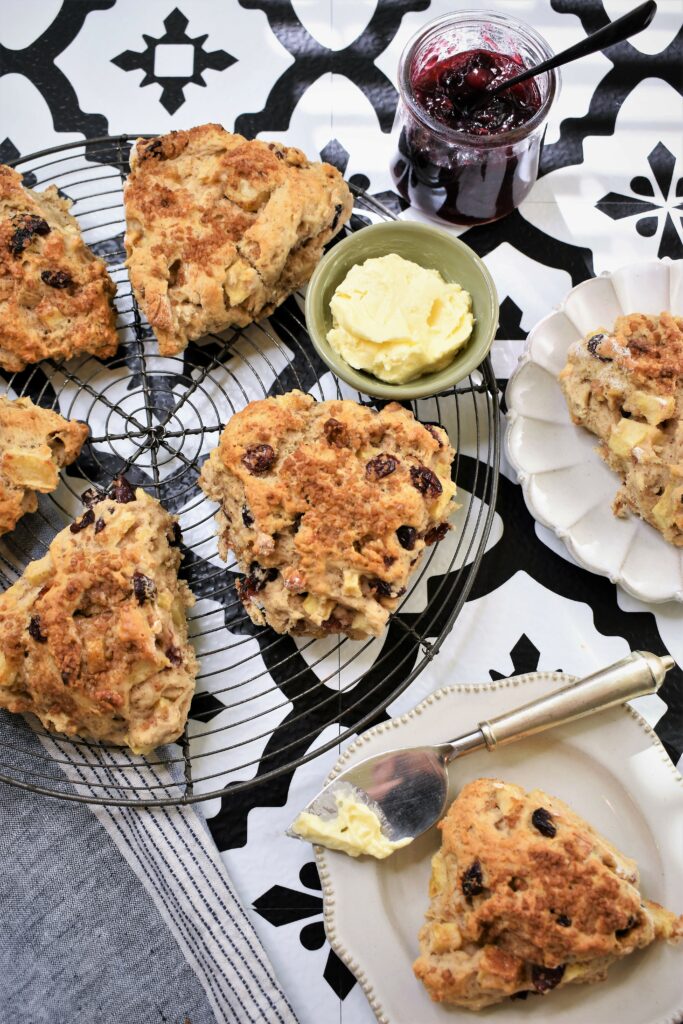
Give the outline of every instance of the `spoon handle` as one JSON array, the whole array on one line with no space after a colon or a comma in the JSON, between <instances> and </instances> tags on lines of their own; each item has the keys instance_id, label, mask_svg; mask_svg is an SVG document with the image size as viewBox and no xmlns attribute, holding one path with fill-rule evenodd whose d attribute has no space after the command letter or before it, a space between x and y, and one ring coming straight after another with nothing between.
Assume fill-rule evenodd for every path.
<instances>
[{"instance_id":1,"label":"spoon handle","mask_svg":"<svg viewBox=\"0 0 683 1024\"><path fill-rule=\"evenodd\" d=\"M620 661L581 680L516 709L479 724L479 729L487 748L491 750L499 746L574 720L645 694L655 693L663 681L667 672L676 663L668 656L659 657L650 653L635 651ZM474 744L478 732L453 741L453 753L447 756L447 760L483 745L479 735L479 744ZM473 742L463 744L463 740Z\"/></svg>"},{"instance_id":2,"label":"spoon handle","mask_svg":"<svg viewBox=\"0 0 683 1024\"><path fill-rule=\"evenodd\" d=\"M646 28L656 13L657 7L655 0L648 0L631 11L588 36L576 44L547 60L486 91L485 95L493 95L511 86L615 44L621 42Z\"/></svg>"}]
</instances>

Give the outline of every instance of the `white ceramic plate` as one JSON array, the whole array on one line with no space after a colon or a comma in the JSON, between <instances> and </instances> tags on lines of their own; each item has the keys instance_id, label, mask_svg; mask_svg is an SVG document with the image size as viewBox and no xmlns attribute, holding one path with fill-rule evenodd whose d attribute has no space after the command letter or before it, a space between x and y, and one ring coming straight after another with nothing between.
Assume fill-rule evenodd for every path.
<instances>
[{"instance_id":1,"label":"white ceramic plate","mask_svg":"<svg viewBox=\"0 0 683 1024\"><path fill-rule=\"evenodd\" d=\"M591 986L569 986L544 998L506 1002L478 1014L433 1003L410 969L418 951L417 934L427 909L430 861L440 842L435 828L381 863L367 858L359 860L315 847L323 888L326 931L332 947L357 977L380 1024L473 1024L477 1018L503 1024L533 1021L539 1024L676 1024L683 1019L682 950L660 942L613 965L605 982ZM683 911L683 781L649 726L630 709L618 707L585 720L505 747L494 753L481 752L463 757L451 770L452 796L464 782L480 776L499 777L530 789L537 786L566 801L626 853L638 859L644 895L676 910ZM365 733L341 756L330 778L356 761L396 747L440 741L475 728L478 722L536 698L572 680L565 675L539 673L488 684L451 687L437 691L410 713Z\"/></svg>"},{"instance_id":2,"label":"white ceramic plate","mask_svg":"<svg viewBox=\"0 0 683 1024\"><path fill-rule=\"evenodd\" d=\"M561 537L575 560L589 570L605 576L645 602L683 601L683 550L668 544L654 528L633 515L623 520L612 515L611 504L620 484L619 477L606 466L595 450L598 438L572 423L556 377L566 363L567 350L573 342L599 326L610 328L618 316L633 311L656 314L666 309L683 316L683 262L664 260L630 265L582 283L571 290L560 308L539 322L528 336L527 348L507 386L508 426L506 437L508 458L516 471L531 515Z\"/></svg>"}]
</instances>

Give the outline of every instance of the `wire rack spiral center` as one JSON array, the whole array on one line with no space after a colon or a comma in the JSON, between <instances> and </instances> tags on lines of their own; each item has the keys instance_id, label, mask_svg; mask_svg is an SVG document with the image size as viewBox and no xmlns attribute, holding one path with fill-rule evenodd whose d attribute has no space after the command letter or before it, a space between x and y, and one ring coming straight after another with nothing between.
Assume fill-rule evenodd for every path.
<instances>
[{"instance_id":1,"label":"wire rack spiral center","mask_svg":"<svg viewBox=\"0 0 683 1024\"><path fill-rule=\"evenodd\" d=\"M133 135L63 145L16 161L27 185L41 189L54 182L71 201L86 242L104 259L117 288L119 351L109 361L86 357L59 364L46 361L15 375L0 375L0 390L88 423L91 435L78 461L64 471L57 491L41 497L38 512L23 517L15 531L0 539L0 588L13 584L31 560L43 556L55 534L81 512L80 494L88 487L106 487L119 472L149 492L181 520L184 556L181 572L198 600L189 615L190 635L201 662L196 691L183 739L145 758L103 744L48 734L33 721L0 710L0 781L70 800L144 807L202 801L288 773L369 725L433 658L456 619L474 582L493 522L499 458L499 413L496 383L488 361L452 391L411 405L419 420L444 424L457 450L454 471L461 506L448 538L428 549L383 637L360 642L337 637L320 640L282 636L252 624L235 594L236 565L218 558L213 519L215 508L196 486L199 472L227 420L250 401L298 388L318 399L350 398L372 406L377 404L338 381L319 360L306 334L302 295L291 296L268 321L204 338L176 357L160 357L153 335L133 296L125 267L123 190ZM355 210L347 231L360 231L369 223L393 217L392 212L366 192L355 189Z\"/></svg>"}]
</instances>

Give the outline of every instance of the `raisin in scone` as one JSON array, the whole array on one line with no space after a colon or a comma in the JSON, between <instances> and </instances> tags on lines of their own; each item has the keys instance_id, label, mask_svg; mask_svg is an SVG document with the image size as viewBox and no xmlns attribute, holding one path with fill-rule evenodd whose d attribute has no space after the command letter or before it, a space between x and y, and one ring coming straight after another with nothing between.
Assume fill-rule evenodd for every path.
<instances>
[{"instance_id":1,"label":"raisin in scone","mask_svg":"<svg viewBox=\"0 0 683 1024\"><path fill-rule=\"evenodd\" d=\"M115 354L118 345L113 304L115 287L102 260L95 256L83 242L77 221L69 212L70 200L61 198L54 184L41 192L23 187L20 173L0 164L0 366L10 372L22 371L27 364L50 358L61 361L86 352L102 358Z\"/></svg>"},{"instance_id":2,"label":"raisin in scone","mask_svg":"<svg viewBox=\"0 0 683 1024\"><path fill-rule=\"evenodd\" d=\"M56 489L59 482L58 469L75 461L88 435L88 426L79 422L66 420L55 411L36 406L27 398L12 400L0 395L0 535L13 529L23 514L36 511L38 504L36 492L48 493Z\"/></svg>"},{"instance_id":3,"label":"raisin in scone","mask_svg":"<svg viewBox=\"0 0 683 1024\"><path fill-rule=\"evenodd\" d=\"M658 317L635 313L618 318L612 331L600 327L570 347L567 364L560 374L560 381L573 421L582 425L600 438L599 454L623 480L623 486L617 493L613 506L616 515L625 516L630 510L652 525L672 544L683 547L683 318L664 312Z\"/></svg>"},{"instance_id":4,"label":"raisin in scone","mask_svg":"<svg viewBox=\"0 0 683 1024\"><path fill-rule=\"evenodd\" d=\"M249 141L213 123L147 140L139 139L131 154L131 170L125 190L126 230L125 242L132 288L155 333L162 355L180 353L189 341L231 326L244 326L271 313L283 300L307 282L322 254L324 245L341 229L352 213L353 198L340 173L329 164L310 162L300 150L258 140Z\"/></svg>"},{"instance_id":5,"label":"raisin in scone","mask_svg":"<svg viewBox=\"0 0 683 1024\"><path fill-rule=\"evenodd\" d=\"M445 431L437 426L424 426L398 404L390 403L379 412L347 400L317 402L311 397L295 390L285 395L253 402L229 420L218 446L204 465L199 481L206 494L221 504L217 517L220 555L232 548L246 577L236 585L240 597L254 624L269 624L276 632L320 636L339 632L358 639L381 633L425 547L446 534L455 491L450 471L454 453Z\"/></svg>"},{"instance_id":6,"label":"raisin in scone","mask_svg":"<svg viewBox=\"0 0 683 1024\"><path fill-rule=\"evenodd\" d=\"M188 637L186 610L195 602L186 584L178 580L180 532L176 520L140 488L134 491L123 477L116 478L107 496L90 491L84 495L87 506L81 517L55 537L46 556L29 564L21 578L0 596L0 706L14 712L33 712L46 729L131 747L139 755L177 738L183 731L194 689L197 661Z\"/></svg>"},{"instance_id":7,"label":"raisin in scone","mask_svg":"<svg viewBox=\"0 0 683 1024\"><path fill-rule=\"evenodd\" d=\"M434 1000L478 1010L511 996L531 992L544 994L569 984L604 980L610 964L659 938L677 942L683 935L683 919L640 896L638 867L561 801L537 789L527 793L517 785L483 777L466 785L440 824L443 845L433 859L430 886L431 904L420 937L420 954L413 969Z\"/></svg>"}]
</instances>

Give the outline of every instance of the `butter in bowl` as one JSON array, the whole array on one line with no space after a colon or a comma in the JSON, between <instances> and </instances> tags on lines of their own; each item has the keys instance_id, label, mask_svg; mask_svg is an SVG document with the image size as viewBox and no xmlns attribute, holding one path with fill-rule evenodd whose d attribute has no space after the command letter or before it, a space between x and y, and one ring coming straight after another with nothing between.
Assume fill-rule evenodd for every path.
<instances>
[{"instance_id":1,"label":"butter in bowl","mask_svg":"<svg viewBox=\"0 0 683 1024\"><path fill-rule=\"evenodd\" d=\"M382 399L409 400L441 393L465 378L486 358L498 326L498 304L495 287L488 271L477 255L450 232L422 223L397 221L370 226L338 243L319 264L308 287L306 302L307 327L315 348L332 371L358 391Z\"/></svg>"}]
</instances>

